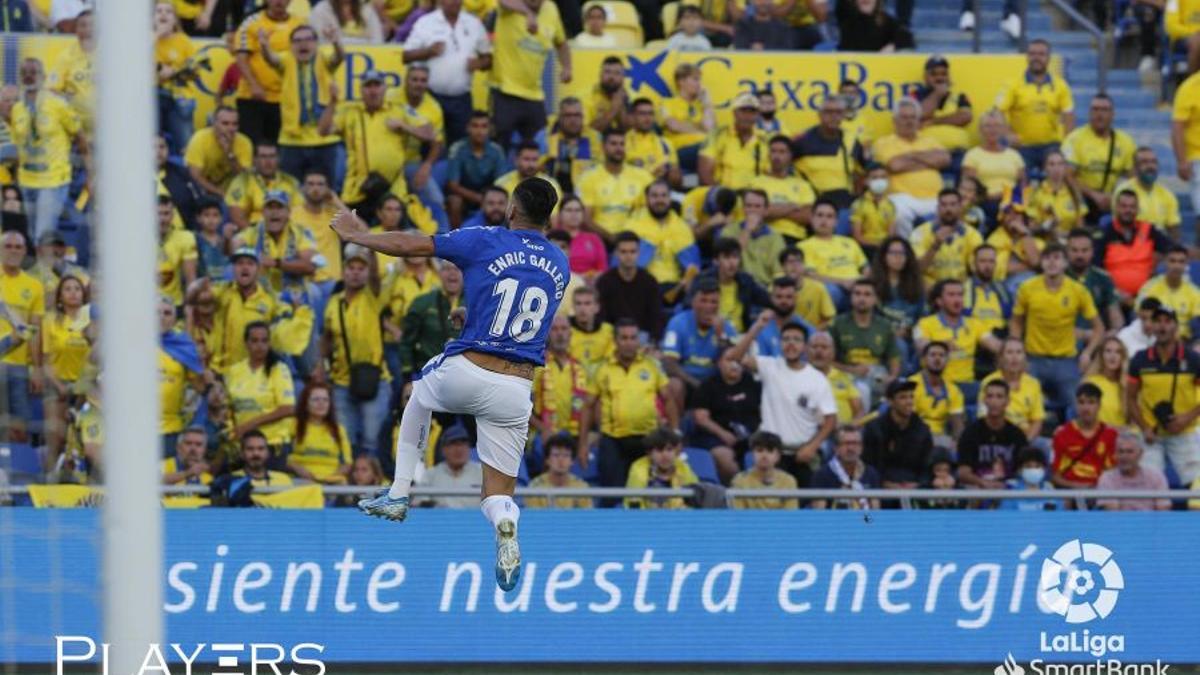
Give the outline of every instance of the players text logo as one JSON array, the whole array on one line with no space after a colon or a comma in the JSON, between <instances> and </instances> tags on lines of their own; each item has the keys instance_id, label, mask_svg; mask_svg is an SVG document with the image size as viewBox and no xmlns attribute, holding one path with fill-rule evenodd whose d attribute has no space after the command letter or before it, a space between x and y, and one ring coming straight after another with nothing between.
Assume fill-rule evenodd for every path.
<instances>
[{"instance_id":1,"label":"players text logo","mask_svg":"<svg viewBox=\"0 0 1200 675\"><path fill-rule=\"evenodd\" d=\"M1124 589L1124 580L1122 572L1113 557L1112 551L1096 543L1082 543L1077 539L1062 545L1051 557L1044 560L1039 585L1039 592L1043 605L1050 610L1065 617L1067 623L1078 624L1106 618L1114 609L1120 590Z\"/></svg>"}]
</instances>

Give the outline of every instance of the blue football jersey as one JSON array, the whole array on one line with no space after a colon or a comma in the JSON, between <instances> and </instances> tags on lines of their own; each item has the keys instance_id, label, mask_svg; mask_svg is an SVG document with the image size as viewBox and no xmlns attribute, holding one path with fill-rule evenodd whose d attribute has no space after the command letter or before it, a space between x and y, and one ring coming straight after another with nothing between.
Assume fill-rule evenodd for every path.
<instances>
[{"instance_id":1,"label":"blue football jersey","mask_svg":"<svg viewBox=\"0 0 1200 675\"><path fill-rule=\"evenodd\" d=\"M461 336L446 346L443 354L450 356L467 351L485 352L513 361L543 365L547 338L552 320L562 300L570 277L569 264L566 255L540 232L489 227L459 229L434 237L435 256L452 262L462 270L464 277L464 294L467 317Z\"/></svg>"}]
</instances>

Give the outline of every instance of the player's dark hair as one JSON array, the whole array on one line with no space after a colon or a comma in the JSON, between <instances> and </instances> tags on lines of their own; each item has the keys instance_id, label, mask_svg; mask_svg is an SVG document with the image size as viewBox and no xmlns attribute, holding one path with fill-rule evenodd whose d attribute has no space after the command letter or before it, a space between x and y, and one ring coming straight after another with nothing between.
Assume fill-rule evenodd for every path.
<instances>
[{"instance_id":1,"label":"player's dark hair","mask_svg":"<svg viewBox=\"0 0 1200 675\"><path fill-rule=\"evenodd\" d=\"M605 9L602 5L598 4L593 5L589 6L584 14L585 18L589 16L598 11L607 18L607 13ZM607 60L604 62L607 63Z\"/></svg>"},{"instance_id":2,"label":"player's dark hair","mask_svg":"<svg viewBox=\"0 0 1200 675\"><path fill-rule=\"evenodd\" d=\"M678 17L681 18L686 15L695 14L699 16L704 16L701 8L697 5L684 4L680 7Z\"/></svg>"},{"instance_id":3,"label":"player's dark hair","mask_svg":"<svg viewBox=\"0 0 1200 675\"><path fill-rule=\"evenodd\" d=\"M735 239L728 237L719 237L714 244L714 257L719 257L731 254L740 256L742 251L740 243Z\"/></svg>"},{"instance_id":4,"label":"player's dark hair","mask_svg":"<svg viewBox=\"0 0 1200 675\"><path fill-rule=\"evenodd\" d=\"M777 134L769 139L768 145L771 146L778 144L782 144L786 146L791 153L792 149L792 144L790 139L786 136L782 134Z\"/></svg>"},{"instance_id":5,"label":"player's dark hair","mask_svg":"<svg viewBox=\"0 0 1200 675\"><path fill-rule=\"evenodd\" d=\"M473 110L469 116L469 122L478 119L483 119L487 120L490 125L491 117L488 112L481 110Z\"/></svg>"},{"instance_id":6,"label":"player's dark hair","mask_svg":"<svg viewBox=\"0 0 1200 675\"><path fill-rule=\"evenodd\" d=\"M976 248L973 257L977 257L980 251L990 251L997 254L997 249L993 245L985 243Z\"/></svg>"},{"instance_id":7,"label":"player's dark hair","mask_svg":"<svg viewBox=\"0 0 1200 675\"><path fill-rule=\"evenodd\" d=\"M554 186L543 178L531 177L520 182L514 190L512 197L519 206L524 217L534 226L544 229L548 224L550 216L558 200Z\"/></svg>"},{"instance_id":8,"label":"player's dark hair","mask_svg":"<svg viewBox=\"0 0 1200 675\"><path fill-rule=\"evenodd\" d=\"M1173 254L1179 254L1181 253L1186 256L1190 256L1189 250L1180 244L1176 243L1172 243L1167 250L1165 255L1169 256Z\"/></svg>"},{"instance_id":9,"label":"player's dark hair","mask_svg":"<svg viewBox=\"0 0 1200 675\"><path fill-rule=\"evenodd\" d=\"M932 308L936 306L936 301L940 299L944 293L946 288L952 285L964 286L963 282L957 279L943 279L936 282L929 292L929 304Z\"/></svg>"},{"instance_id":10,"label":"player's dark hair","mask_svg":"<svg viewBox=\"0 0 1200 675\"><path fill-rule=\"evenodd\" d=\"M605 144L609 138L614 136L618 136L624 139L625 137L625 132L614 127L610 127L601 132L601 139Z\"/></svg>"},{"instance_id":11,"label":"player's dark hair","mask_svg":"<svg viewBox=\"0 0 1200 675\"><path fill-rule=\"evenodd\" d=\"M651 182L645 187L644 191L644 195L648 197L650 190L656 187L665 187L670 191L670 185L666 180L662 179L656 179Z\"/></svg>"},{"instance_id":12,"label":"player's dark hair","mask_svg":"<svg viewBox=\"0 0 1200 675\"><path fill-rule=\"evenodd\" d=\"M497 185L492 184L485 187L482 191L482 194L485 198L488 193L498 193L503 195L507 201L509 196L507 190Z\"/></svg>"},{"instance_id":13,"label":"player's dark hair","mask_svg":"<svg viewBox=\"0 0 1200 675\"><path fill-rule=\"evenodd\" d=\"M1089 382L1084 382L1078 386L1075 392L1076 399L1081 399L1085 398L1098 401L1102 399L1103 393L1099 387L1093 383Z\"/></svg>"},{"instance_id":14,"label":"player's dark hair","mask_svg":"<svg viewBox=\"0 0 1200 675\"><path fill-rule=\"evenodd\" d=\"M1135 202L1140 201L1137 193L1131 189L1127 188L1121 190L1117 192L1116 197L1118 200L1122 197L1128 196L1133 198Z\"/></svg>"},{"instance_id":15,"label":"player's dark hair","mask_svg":"<svg viewBox=\"0 0 1200 675\"><path fill-rule=\"evenodd\" d=\"M1048 243L1040 255L1043 259L1047 256L1056 254L1066 257L1066 251L1065 247L1057 242Z\"/></svg>"},{"instance_id":16,"label":"player's dark hair","mask_svg":"<svg viewBox=\"0 0 1200 675\"><path fill-rule=\"evenodd\" d=\"M760 188L747 188L742 191L743 204L747 195L755 195L761 198L768 206L770 202L769 196L767 195L766 191Z\"/></svg>"},{"instance_id":17,"label":"player's dark hair","mask_svg":"<svg viewBox=\"0 0 1200 675\"><path fill-rule=\"evenodd\" d=\"M639 106L648 105L653 106L653 102L649 98L643 97L639 97L633 101L630 108L636 110Z\"/></svg>"},{"instance_id":18,"label":"player's dark hair","mask_svg":"<svg viewBox=\"0 0 1200 675\"><path fill-rule=\"evenodd\" d=\"M877 294L874 283L869 277L861 277L854 280L851 288L865 287L869 288L873 293Z\"/></svg>"},{"instance_id":19,"label":"player's dark hair","mask_svg":"<svg viewBox=\"0 0 1200 675\"><path fill-rule=\"evenodd\" d=\"M647 434L643 439L643 444L647 452L656 449L672 446L682 445L682 437L677 433L670 429L660 427L655 429Z\"/></svg>"},{"instance_id":20,"label":"player's dark hair","mask_svg":"<svg viewBox=\"0 0 1200 675\"><path fill-rule=\"evenodd\" d=\"M641 241L637 234L628 230L620 231L615 237L614 242L614 248L621 243L632 242L640 246Z\"/></svg>"}]
</instances>

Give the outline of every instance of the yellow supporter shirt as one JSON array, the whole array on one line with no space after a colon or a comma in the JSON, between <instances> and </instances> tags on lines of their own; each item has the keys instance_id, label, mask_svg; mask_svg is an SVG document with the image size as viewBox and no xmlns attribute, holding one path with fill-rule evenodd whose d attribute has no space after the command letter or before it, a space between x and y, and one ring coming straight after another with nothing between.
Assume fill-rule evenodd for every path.
<instances>
[{"instance_id":1,"label":"yellow supporter shirt","mask_svg":"<svg viewBox=\"0 0 1200 675\"><path fill-rule=\"evenodd\" d=\"M1053 292L1047 288L1044 276L1040 275L1024 282L1018 289L1013 312L1015 316L1025 316L1024 336L1027 352L1032 356L1055 357L1060 358L1073 357L1077 354L1074 328L1079 315L1089 321L1097 316L1097 311L1091 295L1087 288L1075 280L1064 277L1059 288Z\"/></svg>"},{"instance_id":2,"label":"yellow supporter shirt","mask_svg":"<svg viewBox=\"0 0 1200 675\"><path fill-rule=\"evenodd\" d=\"M914 339L932 342L944 342L951 347L943 377L948 381L954 383L969 382L975 380L974 371L975 357L979 343L987 333L988 329L981 320L971 317L961 317L957 325L950 325L941 313L921 318L914 328Z\"/></svg>"},{"instance_id":3,"label":"yellow supporter shirt","mask_svg":"<svg viewBox=\"0 0 1200 675\"><path fill-rule=\"evenodd\" d=\"M247 170L235 176L226 190L225 200L229 206L241 209L248 223L255 223L262 219L262 211L267 191L280 190L288 194L291 204L296 205L301 198L300 184L297 179L281 171L277 171L275 175L269 178L253 170ZM330 229L327 221L325 229Z\"/></svg>"},{"instance_id":4,"label":"yellow supporter shirt","mask_svg":"<svg viewBox=\"0 0 1200 675\"><path fill-rule=\"evenodd\" d=\"M730 322L739 333L746 329L743 319L744 308L738 296L738 287L735 281L719 283L719 307L718 312L720 317Z\"/></svg>"},{"instance_id":5,"label":"yellow supporter shirt","mask_svg":"<svg viewBox=\"0 0 1200 675\"><path fill-rule=\"evenodd\" d=\"M1035 227L1039 227L1050 220L1055 223L1057 233L1065 235L1081 224L1086 207L1066 183L1056 187L1047 181L1042 181L1033 192L1029 201L1029 212L1034 221Z\"/></svg>"},{"instance_id":6,"label":"yellow supporter shirt","mask_svg":"<svg viewBox=\"0 0 1200 675\"><path fill-rule=\"evenodd\" d=\"M160 417L160 434L178 433L186 427L188 421L183 417L189 378L189 372L184 365L169 356L166 351L159 349L158 363L159 369ZM287 370L281 364L277 369Z\"/></svg>"},{"instance_id":7,"label":"yellow supporter shirt","mask_svg":"<svg viewBox=\"0 0 1200 675\"><path fill-rule=\"evenodd\" d=\"M615 355L615 334L611 324L597 321L592 331L586 331L572 321L571 330L570 355L583 366L589 377L594 377L599 368Z\"/></svg>"},{"instance_id":8,"label":"yellow supporter shirt","mask_svg":"<svg viewBox=\"0 0 1200 675\"><path fill-rule=\"evenodd\" d=\"M865 194L852 202L850 220L852 225L856 225L862 229L862 236L870 245L880 246L891 233L896 217L895 207L890 199L882 198L877 201L869 195Z\"/></svg>"},{"instance_id":9,"label":"yellow supporter shirt","mask_svg":"<svg viewBox=\"0 0 1200 675\"><path fill-rule=\"evenodd\" d=\"M1006 228L999 227L987 238L987 244L996 249L997 264L994 274L994 280L1003 281L1007 279L1010 261L1015 254L1016 259L1030 266L1030 262L1027 258L1024 244L1019 241L1015 243ZM1043 239L1034 238L1034 244L1039 251L1043 250L1046 244Z\"/></svg>"},{"instance_id":10,"label":"yellow supporter shirt","mask_svg":"<svg viewBox=\"0 0 1200 675\"><path fill-rule=\"evenodd\" d=\"M19 272L13 277L0 271L0 297L12 315L20 322L30 326L34 319L42 317L45 312L45 303L44 288L41 282L26 272ZM24 343L3 356L0 362L13 365L30 365L31 361L28 343Z\"/></svg>"},{"instance_id":11,"label":"yellow supporter shirt","mask_svg":"<svg viewBox=\"0 0 1200 675\"><path fill-rule=\"evenodd\" d=\"M702 128L704 116L704 107L698 99L689 102L677 95L670 98L663 99L659 114L660 120L672 119L690 123L698 128ZM707 134L702 131L686 133L677 133L665 130L666 139L673 145L676 150L702 143L706 140Z\"/></svg>"},{"instance_id":12,"label":"yellow supporter shirt","mask_svg":"<svg viewBox=\"0 0 1200 675\"><path fill-rule=\"evenodd\" d=\"M735 474L730 486L736 489L754 490L759 489L797 489L798 485L794 476L780 469L773 470L769 478L765 478L752 468ZM744 497L733 499L732 508L737 509L751 509L772 510L799 509L799 500L795 498L748 498Z\"/></svg>"},{"instance_id":13,"label":"yellow supporter shirt","mask_svg":"<svg viewBox=\"0 0 1200 675\"><path fill-rule=\"evenodd\" d=\"M944 435L948 433L948 422L951 416L964 414L964 398L958 386L948 380L942 381L945 392L938 394L934 392L924 374L918 373L907 379L917 384L914 394L914 413L929 426L933 435Z\"/></svg>"},{"instance_id":14,"label":"yellow supporter shirt","mask_svg":"<svg viewBox=\"0 0 1200 675\"><path fill-rule=\"evenodd\" d=\"M436 272L431 268L426 271L423 278L419 278L413 273L402 268L394 268L385 279L381 289L384 301L392 317L392 321L398 325L401 323L411 304L416 298L430 291L441 288L440 278Z\"/></svg>"},{"instance_id":15,"label":"yellow supporter shirt","mask_svg":"<svg viewBox=\"0 0 1200 675\"><path fill-rule=\"evenodd\" d=\"M309 211L302 199L291 209L291 217L293 224L303 229L306 235L314 241L317 251L324 259L324 266L319 267L312 278L316 282L336 281L342 279L341 240L329 225L338 211L331 201L326 203L316 212Z\"/></svg>"},{"instance_id":16,"label":"yellow supporter shirt","mask_svg":"<svg viewBox=\"0 0 1200 675\"><path fill-rule=\"evenodd\" d=\"M714 184L737 190L750 186L755 177L768 173L770 167L768 143L764 134L756 129L752 131L748 140L743 143L732 125L718 129L705 143L700 150L700 157L710 159L714 164Z\"/></svg>"},{"instance_id":17,"label":"yellow supporter shirt","mask_svg":"<svg viewBox=\"0 0 1200 675\"><path fill-rule=\"evenodd\" d=\"M1129 175L1133 170L1133 160L1137 145L1127 133L1114 129L1108 138L1102 138L1096 134L1090 125L1084 125L1073 130L1064 140L1061 147L1064 157L1074 170L1079 183L1088 188L1108 193L1112 191L1123 175Z\"/></svg>"},{"instance_id":18,"label":"yellow supporter shirt","mask_svg":"<svg viewBox=\"0 0 1200 675\"><path fill-rule=\"evenodd\" d=\"M1005 416L1009 422L1024 430L1031 424L1045 419L1045 405L1041 386L1037 379L1027 373L1023 373L1020 378L1018 387L1012 388L1010 382L1010 391L1009 402ZM996 371L982 379L978 403L978 410L982 413L986 408L983 401L987 383L1003 378L1002 371Z\"/></svg>"},{"instance_id":19,"label":"yellow supporter shirt","mask_svg":"<svg viewBox=\"0 0 1200 675\"><path fill-rule=\"evenodd\" d=\"M930 285L944 279L966 280L973 258L975 250L984 243L982 236L975 228L962 224L955 235L938 249L931 264L925 269L924 276L926 283ZM936 241L935 222L926 222L915 228L910 239L916 257L920 259L932 248Z\"/></svg>"},{"instance_id":20,"label":"yellow supporter shirt","mask_svg":"<svg viewBox=\"0 0 1200 675\"><path fill-rule=\"evenodd\" d=\"M40 332L43 361L49 368L54 377L63 382L74 382L79 378L90 354L91 346L84 332L90 324L90 309L85 305L80 310L76 318L55 312L44 317Z\"/></svg>"},{"instance_id":21,"label":"yellow supporter shirt","mask_svg":"<svg viewBox=\"0 0 1200 675\"><path fill-rule=\"evenodd\" d=\"M678 166L679 162L675 148L660 135L655 132L643 132L631 130L626 133L626 164L645 170L653 176L658 176L661 168L668 166Z\"/></svg>"},{"instance_id":22,"label":"yellow supporter shirt","mask_svg":"<svg viewBox=\"0 0 1200 675\"><path fill-rule=\"evenodd\" d=\"M444 144L445 140L444 123L444 114L441 106L432 95L427 93L416 107L410 104L402 88L397 88L389 91L385 100L394 109L402 112L406 122L413 126L420 127L429 124L436 134L437 139ZM415 137L405 134L405 149L406 161L417 161L421 159L423 142Z\"/></svg>"},{"instance_id":23,"label":"yellow supporter shirt","mask_svg":"<svg viewBox=\"0 0 1200 675\"><path fill-rule=\"evenodd\" d=\"M371 363L382 367L381 381L390 381L391 377L384 363L382 332L380 322L384 304L381 298L364 287L344 306L345 292L335 293L330 299L325 309L324 324L333 352L329 378L336 386L348 387L350 383L350 371L346 348L348 342L353 363ZM345 326L341 316L344 311Z\"/></svg>"},{"instance_id":24,"label":"yellow supporter shirt","mask_svg":"<svg viewBox=\"0 0 1200 675\"><path fill-rule=\"evenodd\" d=\"M265 231L265 226L261 222L245 229L238 236L244 246L260 250L262 256L272 258L278 262L296 258L299 253L316 250L316 245L308 235L306 230L293 223L287 224L277 237ZM278 293L284 289L284 271L277 265L268 269L260 269L260 276L268 283L271 290Z\"/></svg>"},{"instance_id":25,"label":"yellow supporter shirt","mask_svg":"<svg viewBox=\"0 0 1200 675\"><path fill-rule=\"evenodd\" d=\"M535 372L533 388L533 414L544 422L554 432L566 431L578 438L580 417L588 395L597 394L592 377L578 360L571 356L561 362L552 355L547 355L546 365Z\"/></svg>"},{"instance_id":26,"label":"yellow supporter shirt","mask_svg":"<svg viewBox=\"0 0 1200 675\"><path fill-rule=\"evenodd\" d=\"M1126 428L1130 426L1126 405L1124 388L1122 384L1097 373L1086 376L1083 381L1096 385L1101 391L1101 399L1098 417L1101 422L1118 429Z\"/></svg>"},{"instance_id":27,"label":"yellow supporter shirt","mask_svg":"<svg viewBox=\"0 0 1200 675\"><path fill-rule=\"evenodd\" d=\"M577 192L585 205L591 208L594 224L608 233L615 234L627 228L630 215L644 203L644 189L653 181L653 177L645 170L631 166L623 166L619 174L614 175L601 164L584 173L577 186Z\"/></svg>"},{"instance_id":28,"label":"yellow supporter shirt","mask_svg":"<svg viewBox=\"0 0 1200 675\"><path fill-rule=\"evenodd\" d=\"M183 305L183 264L188 261L195 262L198 257L195 233L185 230L171 230L164 240L160 242L158 254L158 275L160 291L171 298L177 307Z\"/></svg>"},{"instance_id":29,"label":"yellow supporter shirt","mask_svg":"<svg viewBox=\"0 0 1200 675\"><path fill-rule=\"evenodd\" d=\"M76 112L84 128L90 130L94 116L94 84L93 69L94 51L85 50L77 39L73 39L63 51L59 53L56 61L47 68L46 79L46 86L48 90L62 95Z\"/></svg>"},{"instance_id":30,"label":"yellow supporter shirt","mask_svg":"<svg viewBox=\"0 0 1200 675\"><path fill-rule=\"evenodd\" d=\"M269 413L281 407L295 405L295 396L293 380L288 366L277 362L268 376L266 368L252 369L247 359L234 364L225 375L225 379L235 424L241 424L252 419ZM270 446L291 442L295 426L294 418L288 417L260 427Z\"/></svg>"},{"instance_id":31,"label":"yellow supporter shirt","mask_svg":"<svg viewBox=\"0 0 1200 675\"><path fill-rule=\"evenodd\" d=\"M161 474L165 476L185 470L185 467L180 463L176 457L170 457L162 461L160 465ZM202 472L198 478L198 484L205 485L211 484L213 477L210 472ZM186 481L181 480L173 484L182 484ZM173 499L179 499L179 497L171 498L169 496L168 500ZM209 503L205 497L205 504Z\"/></svg>"},{"instance_id":32,"label":"yellow supporter shirt","mask_svg":"<svg viewBox=\"0 0 1200 675\"><path fill-rule=\"evenodd\" d=\"M21 188L48 188L62 186L70 182L71 174L70 154L73 142L82 129L79 115L68 103L55 94L43 92L36 97L32 110L24 99L18 100L12 107L10 129L13 141L17 147L19 160L17 178Z\"/></svg>"},{"instance_id":33,"label":"yellow supporter shirt","mask_svg":"<svg viewBox=\"0 0 1200 675\"><path fill-rule=\"evenodd\" d=\"M592 499L583 497L555 497L551 498L527 496L524 500L526 508L585 509L589 509L593 507ZM535 478L530 482L529 487L536 488L551 488L556 487L551 481L549 473L543 473ZM590 487L588 483L568 473L564 487L578 489Z\"/></svg>"},{"instance_id":34,"label":"yellow supporter shirt","mask_svg":"<svg viewBox=\"0 0 1200 675\"><path fill-rule=\"evenodd\" d=\"M851 238L839 235L833 235L826 239L816 236L811 237L801 242L798 246L803 251L807 267L813 273L822 276L839 280L851 280L860 277L868 261L859 244Z\"/></svg>"},{"instance_id":35,"label":"yellow supporter shirt","mask_svg":"<svg viewBox=\"0 0 1200 675\"><path fill-rule=\"evenodd\" d=\"M270 18L265 10L248 16L239 27L235 36L235 52L247 54L251 73L265 93L265 101L272 103L281 103L282 77L263 57L259 33L264 30L267 35L268 46L275 54L282 55L290 52L290 35L295 28L306 23L304 19L292 14L282 21L276 21ZM238 82L237 99L252 99L252 94L248 79L244 77Z\"/></svg>"},{"instance_id":36,"label":"yellow supporter shirt","mask_svg":"<svg viewBox=\"0 0 1200 675\"><path fill-rule=\"evenodd\" d=\"M543 101L542 72L551 50L565 43L566 36L557 6L552 2L542 2L536 17L538 31L536 35L529 34L525 15L500 5L497 11L494 32L493 66L491 70L491 86L507 95L531 101Z\"/></svg>"},{"instance_id":37,"label":"yellow supporter shirt","mask_svg":"<svg viewBox=\"0 0 1200 675\"><path fill-rule=\"evenodd\" d=\"M999 198L1005 191L1014 187L1025 166L1024 161L1019 153L1011 148L1003 148L997 152L987 151L980 145L967 151L964 156L962 166L974 170L976 177L984 184L989 199Z\"/></svg>"},{"instance_id":38,"label":"yellow supporter shirt","mask_svg":"<svg viewBox=\"0 0 1200 675\"><path fill-rule=\"evenodd\" d=\"M1200 159L1200 72L1189 76L1176 90L1172 112L1172 122L1184 122L1184 143L1186 160L1190 162Z\"/></svg>"},{"instance_id":39,"label":"yellow supporter shirt","mask_svg":"<svg viewBox=\"0 0 1200 675\"><path fill-rule=\"evenodd\" d=\"M207 180L222 188L226 188L237 173L228 160L225 153L217 139L212 127L198 130L192 137L185 150L184 161L190 167L196 167ZM249 138L239 132L233 141L232 152L240 166L247 167L252 165L253 146Z\"/></svg>"},{"instance_id":40,"label":"yellow supporter shirt","mask_svg":"<svg viewBox=\"0 0 1200 675\"><path fill-rule=\"evenodd\" d=\"M280 54L280 93L279 98L281 122L279 144L304 147L322 146L338 142L337 135L322 136L318 130L318 121L324 108L329 105L330 90L334 75L333 55L321 49L309 63L299 63L289 49Z\"/></svg>"},{"instance_id":41,"label":"yellow supporter shirt","mask_svg":"<svg viewBox=\"0 0 1200 675\"><path fill-rule=\"evenodd\" d=\"M770 205L790 204L802 207L812 205L816 199L816 195L811 186L798 176L788 175L781 178L768 174L762 174L751 180L750 187L761 189L767 193ZM795 239L803 239L809 235L805 225L791 218L776 218L769 221L771 229L781 235Z\"/></svg>"},{"instance_id":42,"label":"yellow supporter shirt","mask_svg":"<svg viewBox=\"0 0 1200 675\"><path fill-rule=\"evenodd\" d=\"M219 282L212 287L217 304L217 312L214 320L215 326L222 329L216 341L221 350L215 354L211 364L214 370L222 372L231 365L246 358L244 331L246 324L258 321L269 323L289 310L260 284L255 285L248 297L243 297L241 292L234 282Z\"/></svg>"},{"instance_id":43,"label":"yellow supporter shirt","mask_svg":"<svg viewBox=\"0 0 1200 675\"><path fill-rule=\"evenodd\" d=\"M1156 182L1148 189L1142 186L1141 182L1134 177L1118 184L1113 192L1114 196L1127 189L1137 193L1139 209L1137 219L1146 221L1159 228L1172 228L1180 226L1181 219L1178 201L1174 193L1160 182Z\"/></svg>"},{"instance_id":44,"label":"yellow supporter shirt","mask_svg":"<svg viewBox=\"0 0 1200 675\"><path fill-rule=\"evenodd\" d=\"M289 474L279 471L267 470L265 478L260 479L256 478L251 478L251 483L254 488L261 488L269 486L292 486L294 483L292 478ZM232 473L232 475L237 477L246 476L245 470L239 470Z\"/></svg>"},{"instance_id":45,"label":"yellow supporter shirt","mask_svg":"<svg viewBox=\"0 0 1200 675\"><path fill-rule=\"evenodd\" d=\"M658 362L640 354L626 369L615 357L600 367L596 374L594 381L601 408L600 430L602 434L617 438L643 435L655 429L659 423L656 401L657 394L665 391L668 381Z\"/></svg>"},{"instance_id":46,"label":"yellow supporter shirt","mask_svg":"<svg viewBox=\"0 0 1200 675\"><path fill-rule=\"evenodd\" d=\"M1191 336L1190 322L1200 315L1200 290L1185 274L1178 288L1172 288L1169 284L1165 273L1152 278L1140 289L1137 300L1134 306L1138 306L1144 298L1154 297L1177 313L1179 326L1179 336L1186 338Z\"/></svg>"},{"instance_id":47,"label":"yellow supporter shirt","mask_svg":"<svg viewBox=\"0 0 1200 675\"><path fill-rule=\"evenodd\" d=\"M944 147L949 150L961 150L968 146L969 140L968 127L964 127L950 124L932 124L922 129L922 133L936 140ZM964 101L964 94L961 90L950 89L940 106L936 108L933 114L937 117L943 117L952 115L964 109L971 110L970 106L961 105Z\"/></svg>"},{"instance_id":48,"label":"yellow supporter shirt","mask_svg":"<svg viewBox=\"0 0 1200 675\"><path fill-rule=\"evenodd\" d=\"M861 402L861 396L852 376L848 373L836 368L830 368L829 372L824 373L833 391L837 407L837 419L839 424L848 424L854 421L854 409L851 403L856 400Z\"/></svg>"},{"instance_id":49,"label":"yellow supporter shirt","mask_svg":"<svg viewBox=\"0 0 1200 675\"><path fill-rule=\"evenodd\" d=\"M1008 322L1005 312L1005 305L1006 301L994 288L978 283L973 277L966 281L964 297L964 311L976 320L980 321L985 330L992 331L999 329L1003 330L1007 328Z\"/></svg>"},{"instance_id":50,"label":"yellow supporter shirt","mask_svg":"<svg viewBox=\"0 0 1200 675\"><path fill-rule=\"evenodd\" d=\"M1172 42L1185 39L1195 32L1200 31L1200 3L1196 0L1168 0L1165 7L1164 20L1166 31Z\"/></svg>"},{"instance_id":51,"label":"yellow supporter shirt","mask_svg":"<svg viewBox=\"0 0 1200 675\"><path fill-rule=\"evenodd\" d=\"M155 58L158 66L168 66L176 71L181 70L196 53L197 48L189 36L181 31L177 31L167 36L155 40ZM168 81L161 86L170 91L180 94L186 91L187 87L177 85L172 81Z\"/></svg>"},{"instance_id":52,"label":"yellow supporter shirt","mask_svg":"<svg viewBox=\"0 0 1200 675\"><path fill-rule=\"evenodd\" d=\"M1062 114L1074 111L1074 102L1070 87L1060 78L1047 74L1045 83L1032 82L1027 72L1010 83L998 94L996 105L1005 116L1023 145L1039 145L1063 141Z\"/></svg>"},{"instance_id":53,"label":"yellow supporter shirt","mask_svg":"<svg viewBox=\"0 0 1200 675\"><path fill-rule=\"evenodd\" d=\"M889 171L890 176L889 193L905 194L920 199L934 199L943 187L942 175L935 169L928 168L919 170L896 173ZM876 161L885 166L895 157L914 152L943 149L942 145L937 140L920 133L914 140L910 141L893 134L876 140L872 149Z\"/></svg>"},{"instance_id":54,"label":"yellow supporter shirt","mask_svg":"<svg viewBox=\"0 0 1200 675\"><path fill-rule=\"evenodd\" d=\"M625 508L660 509L683 509L688 507L683 498L673 497L669 498L626 498L624 502ZM626 487L631 488L644 488L648 486L652 475L649 456L643 456L633 462L630 467ZM686 461L680 457L674 461L674 472L671 478L669 487L677 488L698 483L699 480Z\"/></svg>"},{"instance_id":55,"label":"yellow supporter shirt","mask_svg":"<svg viewBox=\"0 0 1200 675\"><path fill-rule=\"evenodd\" d=\"M803 283L798 282L796 294L796 314L815 327L825 327L836 315L836 309L828 290L823 283L810 279L804 279Z\"/></svg>"},{"instance_id":56,"label":"yellow supporter shirt","mask_svg":"<svg viewBox=\"0 0 1200 675\"><path fill-rule=\"evenodd\" d=\"M681 252L696 246L695 238L692 230L674 210L669 212L665 222L660 222L652 217L647 210L641 209L628 225L628 229L638 235L643 242L653 247L654 255L645 268L660 284L675 283L681 279L684 271L677 258Z\"/></svg>"},{"instance_id":57,"label":"yellow supporter shirt","mask_svg":"<svg viewBox=\"0 0 1200 675\"><path fill-rule=\"evenodd\" d=\"M343 139L347 151L346 172L342 195L343 201L353 204L364 199L360 189L369 174L375 171L391 183L390 192L398 196L408 193L403 171L405 160L405 135L391 131L387 126L388 119L402 119L402 113L385 105L374 111L369 111L361 101L339 103L334 116L333 126Z\"/></svg>"},{"instance_id":58,"label":"yellow supporter shirt","mask_svg":"<svg viewBox=\"0 0 1200 675\"><path fill-rule=\"evenodd\" d=\"M338 424L336 439L326 424L312 421L306 427L304 437L295 439L289 460L307 469L318 481L336 476L340 467L351 463L353 456L348 435L344 427Z\"/></svg>"}]
</instances>

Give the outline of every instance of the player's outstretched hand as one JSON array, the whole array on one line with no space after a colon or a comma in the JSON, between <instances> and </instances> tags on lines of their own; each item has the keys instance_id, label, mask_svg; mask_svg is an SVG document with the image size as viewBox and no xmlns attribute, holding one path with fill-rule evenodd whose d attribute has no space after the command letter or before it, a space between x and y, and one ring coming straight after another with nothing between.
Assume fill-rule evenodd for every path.
<instances>
[{"instance_id":1,"label":"player's outstretched hand","mask_svg":"<svg viewBox=\"0 0 1200 675\"><path fill-rule=\"evenodd\" d=\"M350 243L354 243L358 235L367 234L369 230L368 226L357 215L355 210L341 209L336 215L331 223L331 227L338 235L343 240Z\"/></svg>"}]
</instances>

